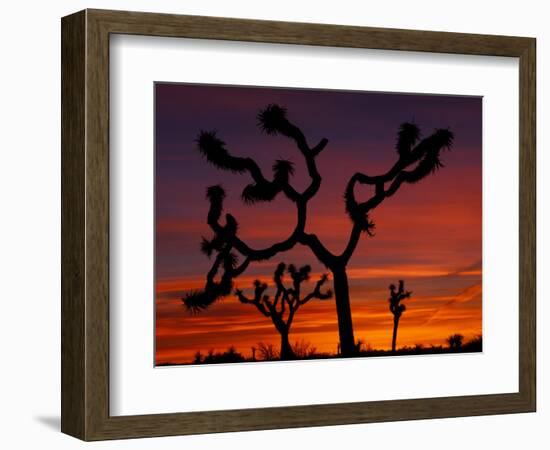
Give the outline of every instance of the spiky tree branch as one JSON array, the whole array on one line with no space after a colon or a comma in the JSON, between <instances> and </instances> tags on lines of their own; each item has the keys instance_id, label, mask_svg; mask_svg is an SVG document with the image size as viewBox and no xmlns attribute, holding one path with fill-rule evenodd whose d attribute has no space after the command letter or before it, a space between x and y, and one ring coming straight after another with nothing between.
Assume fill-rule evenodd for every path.
<instances>
[{"instance_id":1,"label":"spiky tree branch","mask_svg":"<svg viewBox=\"0 0 550 450\"><path fill-rule=\"evenodd\" d=\"M353 175L349 181L344 194L346 210L353 223L352 229L348 243L340 258L343 263L347 264L357 245L363 231L372 237L375 224L369 217L369 213L387 198L393 196L403 183L414 184L443 167L440 157L441 150L452 148L454 136L449 129L438 129L430 136L422 140L417 145L420 135L420 130L415 124L405 123L399 128L396 149L399 156L398 160L386 173L376 176L371 176L358 172ZM355 196L355 187L358 184L375 186L374 196L360 203Z\"/></svg>"}]
</instances>

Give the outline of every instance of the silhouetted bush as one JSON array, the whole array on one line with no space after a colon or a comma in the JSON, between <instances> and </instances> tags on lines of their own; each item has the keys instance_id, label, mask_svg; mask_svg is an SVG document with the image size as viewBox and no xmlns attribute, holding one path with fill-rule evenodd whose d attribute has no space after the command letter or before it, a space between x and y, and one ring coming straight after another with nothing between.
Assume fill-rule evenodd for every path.
<instances>
[{"instance_id":1,"label":"silhouetted bush","mask_svg":"<svg viewBox=\"0 0 550 450\"><path fill-rule=\"evenodd\" d=\"M460 350L462 347L464 336L461 334L455 334L451 335L447 338L447 342L451 350Z\"/></svg>"},{"instance_id":2,"label":"silhouetted bush","mask_svg":"<svg viewBox=\"0 0 550 450\"><path fill-rule=\"evenodd\" d=\"M199 351L197 352L193 364L206 364L227 363L231 363L244 362L245 358L242 354L236 351L235 347L230 346L227 351L223 352L215 352L211 349L204 358Z\"/></svg>"},{"instance_id":3,"label":"silhouetted bush","mask_svg":"<svg viewBox=\"0 0 550 450\"><path fill-rule=\"evenodd\" d=\"M462 345L462 351L465 352L481 352L482 350L482 337L483 336L479 335Z\"/></svg>"},{"instance_id":4,"label":"silhouetted bush","mask_svg":"<svg viewBox=\"0 0 550 450\"><path fill-rule=\"evenodd\" d=\"M292 350L295 358L300 359L307 359L313 357L317 353L317 349L309 342L302 339L300 341L296 341L292 346Z\"/></svg>"},{"instance_id":5,"label":"silhouetted bush","mask_svg":"<svg viewBox=\"0 0 550 450\"><path fill-rule=\"evenodd\" d=\"M279 358L279 353L275 348L273 344L266 344L262 342L258 342L258 351L259 357L261 360L268 361L278 360Z\"/></svg>"}]
</instances>

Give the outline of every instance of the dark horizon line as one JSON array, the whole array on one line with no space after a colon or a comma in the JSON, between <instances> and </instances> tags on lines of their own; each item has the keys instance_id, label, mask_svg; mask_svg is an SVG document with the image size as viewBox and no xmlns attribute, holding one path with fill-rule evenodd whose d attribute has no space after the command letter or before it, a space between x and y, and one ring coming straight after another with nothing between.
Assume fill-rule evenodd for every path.
<instances>
[{"instance_id":1,"label":"dark horizon line","mask_svg":"<svg viewBox=\"0 0 550 450\"><path fill-rule=\"evenodd\" d=\"M336 353L320 352L310 356L300 357L293 359L282 359L278 358L268 359L252 359L252 357L246 358L240 361L185 362L171 362L155 363L153 367L167 367L196 365L194 366L228 364L253 363L274 362L316 361L339 359L354 359L378 357L415 356L421 356L453 354L459 354L482 353L483 349L482 343L477 347L474 339L465 343L462 348L453 349L448 346L427 346L420 349L406 346L398 349L393 353L390 349L386 350L380 349L361 350L358 356L347 357ZM223 353L214 353L214 355L223 355ZM208 356L207 352L204 356ZM237 352L238 355L243 355Z\"/></svg>"}]
</instances>

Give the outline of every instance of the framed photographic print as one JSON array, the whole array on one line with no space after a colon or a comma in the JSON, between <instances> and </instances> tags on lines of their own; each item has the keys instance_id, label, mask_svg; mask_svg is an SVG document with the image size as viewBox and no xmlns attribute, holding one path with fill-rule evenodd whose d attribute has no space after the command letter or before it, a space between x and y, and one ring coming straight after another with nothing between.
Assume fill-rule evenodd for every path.
<instances>
[{"instance_id":1,"label":"framed photographic print","mask_svg":"<svg viewBox=\"0 0 550 450\"><path fill-rule=\"evenodd\" d=\"M62 431L85 440L94 440L524 412L535 411L535 39L525 38L95 10L85 10L62 19Z\"/></svg>"}]
</instances>

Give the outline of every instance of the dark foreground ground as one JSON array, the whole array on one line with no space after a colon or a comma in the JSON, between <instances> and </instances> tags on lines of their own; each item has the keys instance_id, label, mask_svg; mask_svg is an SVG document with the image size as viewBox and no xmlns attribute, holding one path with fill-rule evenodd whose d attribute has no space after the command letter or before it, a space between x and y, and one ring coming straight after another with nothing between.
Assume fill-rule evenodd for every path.
<instances>
[{"instance_id":1,"label":"dark foreground ground","mask_svg":"<svg viewBox=\"0 0 550 450\"><path fill-rule=\"evenodd\" d=\"M267 345L260 342L253 352L254 356L245 357L242 353L237 352L234 347L229 347L225 352L215 352L211 350L206 353L197 352L193 361L187 362L169 362L157 364L156 367L163 366L231 363L273 361L280 361L278 350L271 344ZM425 346L419 345L412 347L402 347L393 352L390 350L382 350L365 347L360 343L358 352L355 357L372 357L439 354L460 353L473 353L482 351L482 338L478 337L463 344L454 343L448 346ZM335 353L326 353L318 352L309 343L300 342L296 342L293 349L296 356L293 360L306 360L323 359L342 358L342 355Z\"/></svg>"}]
</instances>

